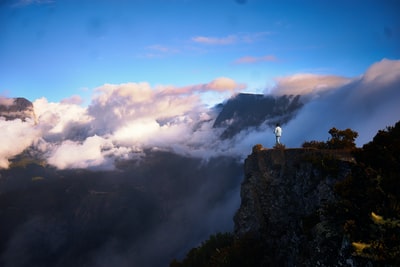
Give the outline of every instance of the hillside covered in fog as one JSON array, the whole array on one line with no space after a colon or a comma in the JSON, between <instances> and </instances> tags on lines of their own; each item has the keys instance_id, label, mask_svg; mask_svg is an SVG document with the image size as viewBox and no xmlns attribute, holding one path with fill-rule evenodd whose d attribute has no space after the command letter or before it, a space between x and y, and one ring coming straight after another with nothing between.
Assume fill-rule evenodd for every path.
<instances>
[{"instance_id":1,"label":"hillside covered in fog","mask_svg":"<svg viewBox=\"0 0 400 267\"><path fill-rule=\"evenodd\" d=\"M298 148L307 140L325 140L329 138L328 130L334 127L341 129L351 128L360 134L355 143L359 148L371 141L378 131L398 122L400 91L400 61L385 59L370 66L362 76L350 78L319 75L298 75L280 79L269 94L235 94L218 105L210 107L203 104L197 94L203 88L154 88L146 83L108 84L97 88L90 103L86 106L79 104L74 97L58 103L50 102L45 98L30 100L22 98L0 98L0 187L1 223L0 266L23 266L30 262L51 266L69 266L75 263L88 266L110 265L129 266L133 262L143 263L143 266L165 266L171 259L184 257L189 249L197 246L215 232L232 232L234 215L240 206L240 185L244 179L243 164L255 144L270 148L274 146L273 126L278 122L282 123L283 132L282 141L287 149Z\"/></svg>"}]
</instances>

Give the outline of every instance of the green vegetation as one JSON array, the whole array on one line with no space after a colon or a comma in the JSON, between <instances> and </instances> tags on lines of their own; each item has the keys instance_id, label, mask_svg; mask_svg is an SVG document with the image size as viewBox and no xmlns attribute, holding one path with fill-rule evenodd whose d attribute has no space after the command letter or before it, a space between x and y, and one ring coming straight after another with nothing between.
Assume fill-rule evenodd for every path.
<instances>
[{"instance_id":1,"label":"green vegetation","mask_svg":"<svg viewBox=\"0 0 400 267\"><path fill-rule=\"evenodd\" d=\"M263 146L260 144L255 144L257 145L253 146L253 150L252 148L253 153L255 153L259 151L263 150Z\"/></svg>"},{"instance_id":2,"label":"green vegetation","mask_svg":"<svg viewBox=\"0 0 400 267\"><path fill-rule=\"evenodd\" d=\"M335 192L338 196L338 202L329 204L319 210L335 224L339 226L337 236L342 236L351 243L352 250L349 255L355 257L360 264L382 266L400 266L400 120L395 126L379 131L372 141L361 148L356 149L355 142L358 133L350 129L340 130L333 128L329 131L331 138L326 142L315 141L305 142L302 148L331 149L338 151L343 150L352 152L356 161L347 177L335 185ZM249 236L238 238L228 233L224 234L218 233L198 247L191 250L181 262L175 259L171 262L170 267L201 267L210 266L214 267L233 266L265 266L265 262L268 252L263 245L263 241ZM325 172L332 176L337 175L337 157L332 156L318 159ZM320 222L319 214L312 214L303 220L309 234L314 225ZM257 145L252 148L254 153L261 148Z\"/></svg>"},{"instance_id":3,"label":"green vegetation","mask_svg":"<svg viewBox=\"0 0 400 267\"><path fill-rule=\"evenodd\" d=\"M338 158L348 157L351 158L351 152L357 151L355 140L358 136L357 132L350 129L340 130L334 127L329 130L330 137L326 142L313 140L304 142L302 145L303 148L319 150L328 150L323 155L310 153L303 159L313 164L313 166L324 172L325 175L329 175L336 176L339 170L339 165Z\"/></svg>"},{"instance_id":4,"label":"green vegetation","mask_svg":"<svg viewBox=\"0 0 400 267\"><path fill-rule=\"evenodd\" d=\"M329 149L353 149L357 146L355 144L355 140L358 136L357 132L350 129L349 128L344 130L339 130L334 127L329 130L329 134L331 135L331 139L328 140L327 143Z\"/></svg>"},{"instance_id":5,"label":"green vegetation","mask_svg":"<svg viewBox=\"0 0 400 267\"><path fill-rule=\"evenodd\" d=\"M312 140L314 141L307 141L302 144L303 149L304 148L308 148L327 149L356 149L355 140L358 136L357 132L350 129L340 130L334 127L329 130L329 135L330 133L331 137L327 142L318 141Z\"/></svg>"},{"instance_id":6,"label":"green vegetation","mask_svg":"<svg viewBox=\"0 0 400 267\"><path fill-rule=\"evenodd\" d=\"M400 266L400 121L393 127L389 127L385 130L379 131L372 141L354 152L357 163L354 167L351 174L343 181L337 184L335 189L341 198L339 203L337 203L337 216L343 220L343 226L344 232L349 238L353 245L355 255L359 257L376 261L383 265Z\"/></svg>"},{"instance_id":7,"label":"green vegetation","mask_svg":"<svg viewBox=\"0 0 400 267\"><path fill-rule=\"evenodd\" d=\"M264 251L262 244L259 239L255 238L249 234L240 238L236 238L230 233L220 233L211 236L208 240L202 243L199 247L191 249L185 258L180 262L175 259L170 263L170 267L248 267L258 267L265 266L262 261L264 260L262 256Z\"/></svg>"},{"instance_id":8,"label":"green vegetation","mask_svg":"<svg viewBox=\"0 0 400 267\"><path fill-rule=\"evenodd\" d=\"M46 162L43 160L42 160L22 155L24 156L19 156L13 159L10 163L10 168L25 168L29 165L30 165L34 164L39 166L46 167Z\"/></svg>"},{"instance_id":9,"label":"green vegetation","mask_svg":"<svg viewBox=\"0 0 400 267\"><path fill-rule=\"evenodd\" d=\"M33 182L40 181L44 180L46 178L39 176L36 176L32 177L32 180Z\"/></svg>"}]
</instances>

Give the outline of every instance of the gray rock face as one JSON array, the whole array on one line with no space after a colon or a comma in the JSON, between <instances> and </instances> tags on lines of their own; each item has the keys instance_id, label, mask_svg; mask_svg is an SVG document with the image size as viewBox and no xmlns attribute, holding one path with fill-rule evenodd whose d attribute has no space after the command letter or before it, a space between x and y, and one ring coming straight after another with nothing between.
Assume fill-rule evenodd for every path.
<instances>
[{"instance_id":1,"label":"gray rock face","mask_svg":"<svg viewBox=\"0 0 400 267\"><path fill-rule=\"evenodd\" d=\"M346 266L346 262L352 260L349 251L349 245L342 233L341 226L336 224L334 218L327 217L324 211L328 204L336 202L334 187L336 182L346 177L351 171L351 156L342 153L307 149L274 149L255 151L245 160L245 176L241 189L241 205L234 218L235 226L235 235L239 237L251 233L264 242L266 262L270 262L270 266Z\"/></svg>"},{"instance_id":2,"label":"gray rock face","mask_svg":"<svg viewBox=\"0 0 400 267\"><path fill-rule=\"evenodd\" d=\"M251 94L241 93L220 106L221 110L213 126L215 129L221 127L225 129L221 136L222 139L231 138L242 130L252 127L257 127L265 123L273 127L277 123L285 124L293 118L294 118L298 110L299 110L304 106L300 99L300 95L294 96L268 96L257 94Z\"/></svg>"},{"instance_id":3,"label":"gray rock face","mask_svg":"<svg viewBox=\"0 0 400 267\"><path fill-rule=\"evenodd\" d=\"M36 116L35 116L33 104L28 100L24 98L0 98L0 117L2 117L8 120L20 119L25 122L28 118L33 120L34 121L36 120Z\"/></svg>"}]
</instances>

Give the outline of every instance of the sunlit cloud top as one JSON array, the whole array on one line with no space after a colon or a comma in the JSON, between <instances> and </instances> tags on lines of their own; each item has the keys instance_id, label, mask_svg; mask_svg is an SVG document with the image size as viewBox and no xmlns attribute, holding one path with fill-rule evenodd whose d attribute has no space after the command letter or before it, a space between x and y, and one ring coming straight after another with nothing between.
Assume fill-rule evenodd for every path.
<instances>
[{"instance_id":1,"label":"sunlit cloud top","mask_svg":"<svg viewBox=\"0 0 400 267\"><path fill-rule=\"evenodd\" d=\"M231 138L225 140L220 137L224 127L214 127L214 123L219 113L218 109L204 104L203 99L211 96L207 94L220 95L226 101L242 90L246 86L226 77L221 77L206 83L184 87L164 86L152 86L147 82L137 83L105 84L96 88L87 107L80 105L80 98L75 96L60 102L51 102L44 98L37 99L33 103L36 119L23 121L20 119L10 120L0 117L1 132L0 159L0 168L7 168L11 159L28 148L45 159L47 163L59 168L113 168L115 160L141 157L145 150L154 149L171 151L175 153L206 159L221 155L228 155L244 159L255 144L263 144L266 148L274 145L273 134L266 121L253 128L244 128ZM283 125L284 133L281 140L289 147L300 147L304 141L328 139L328 131L331 127L344 128L351 128L359 132L358 146L371 140L377 131L393 124L399 120L400 82L399 70L400 61L384 59L371 65L362 75L351 77L303 74L298 74L278 78L272 93L276 95L301 95L304 106L292 120ZM10 99L0 98L0 103L8 107L12 104ZM240 118L241 114L238 110L235 116ZM229 123L236 121L234 116Z\"/></svg>"}]
</instances>

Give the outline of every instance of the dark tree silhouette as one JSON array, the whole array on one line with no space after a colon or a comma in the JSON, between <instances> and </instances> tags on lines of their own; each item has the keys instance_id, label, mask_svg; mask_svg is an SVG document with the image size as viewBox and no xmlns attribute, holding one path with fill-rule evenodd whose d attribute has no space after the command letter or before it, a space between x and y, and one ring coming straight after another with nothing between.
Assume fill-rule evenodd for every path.
<instances>
[{"instance_id":1,"label":"dark tree silhouette","mask_svg":"<svg viewBox=\"0 0 400 267\"><path fill-rule=\"evenodd\" d=\"M334 127L329 130L329 134L331 135L331 140L330 138L327 142L328 148L333 149L352 149L356 147L355 140L358 136L358 133L348 128L344 130L339 130Z\"/></svg>"},{"instance_id":2,"label":"dark tree silhouette","mask_svg":"<svg viewBox=\"0 0 400 267\"><path fill-rule=\"evenodd\" d=\"M307 141L302 144L303 149L304 148L329 149L355 149L356 147L355 140L358 136L358 132L355 131L349 128L348 128L344 130L340 130L334 127L329 130L329 135L330 133L331 137L327 142L312 140L314 141Z\"/></svg>"}]
</instances>

